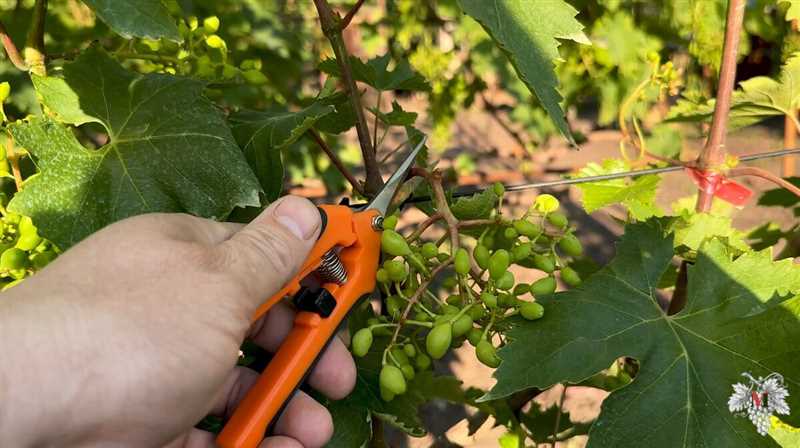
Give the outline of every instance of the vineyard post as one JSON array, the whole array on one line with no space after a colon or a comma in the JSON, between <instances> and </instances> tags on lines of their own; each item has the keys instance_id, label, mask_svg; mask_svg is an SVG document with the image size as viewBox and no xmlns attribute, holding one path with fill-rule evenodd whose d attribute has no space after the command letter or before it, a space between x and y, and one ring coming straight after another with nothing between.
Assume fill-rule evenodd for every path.
<instances>
[{"instance_id":1,"label":"vineyard post","mask_svg":"<svg viewBox=\"0 0 800 448\"><path fill-rule=\"evenodd\" d=\"M319 16L322 30L331 45L338 64L351 106L356 114L356 129L363 158L366 175L364 190L368 197L372 197L379 191L383 184L375 149L370 138L370 134L360 97L360 93L354 79L348 51L342 33L344 28L350 21L363 2L359 0L343 21L332 9L327 0L314 0L315 5Z\"/></svg>"},{"instance_id":2,"label":"vineyard post","mask_svg":"<svg viewBox=\"0 0 800 448\"><path fill-rule=\"evenodd\" d=\"M735 81L738 50L745 8L745 0L729 0L719 80L714 113L708 139L697 160L697 167L701 170L716 170L724 163L726 155L725 141L731 100ZM700 189L695 209L699 212L706 212L710 210L715 192Z\"/></svg>"}]
</instances>

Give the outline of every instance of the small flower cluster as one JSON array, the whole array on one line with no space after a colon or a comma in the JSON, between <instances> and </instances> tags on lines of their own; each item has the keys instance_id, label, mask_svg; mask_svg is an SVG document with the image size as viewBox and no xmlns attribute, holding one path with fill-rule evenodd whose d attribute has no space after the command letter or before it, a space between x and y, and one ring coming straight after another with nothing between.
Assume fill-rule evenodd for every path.
<instances>
[{"instance_id":1,"label":"small flower cluster","mask_svg":"<svg viewBox=\"0 0 800 448\"><path fill-rule=\"evenodd\" d=\"M749 379L749 384L737 383L733 385L734 393L729 397L728 404L729 410L736 415L745 416L755 425L758 433L766 436L771 426L770 419L775 414L787 415L791 412L786 400L789 395L782 376L777 373L772 373L765 378L761 377L755 378L750 374L746 372L741 375Z\"/></svg>"}]
</instances>

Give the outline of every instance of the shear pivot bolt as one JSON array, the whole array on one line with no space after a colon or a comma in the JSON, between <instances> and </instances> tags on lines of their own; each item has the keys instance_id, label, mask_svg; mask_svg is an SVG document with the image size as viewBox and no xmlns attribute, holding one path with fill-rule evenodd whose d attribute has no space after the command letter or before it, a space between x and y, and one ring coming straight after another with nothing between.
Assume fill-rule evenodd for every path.
<instances>
[{"instance_id":1,"label":"shear pivot bolt","mask_svg":"<svg viewBox=\"0 0 800 448\"><path fill-rule=\"evenodd\" d=\"M383 224L384 220L383 216L375 216L372 221L372 226L374 230L378 231L382 231L383 229Z\"/></svg>"}]
</instances>

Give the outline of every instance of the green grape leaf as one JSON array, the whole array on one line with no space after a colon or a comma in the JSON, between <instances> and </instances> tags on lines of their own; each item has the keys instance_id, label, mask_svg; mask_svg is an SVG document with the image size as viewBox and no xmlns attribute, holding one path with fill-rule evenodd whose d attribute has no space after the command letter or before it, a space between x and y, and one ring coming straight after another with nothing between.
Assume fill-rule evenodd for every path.
<instances>
[{"instance_id":1,"label":"green grape leaf","mask_svg":"<svg viewBox=\"0 0 800 448\"><path fill-rule=\"evenodd\" d=\"M268 200L272 201L278 198L283 188L283 178L284 172L281 152L296 141L321 118L333 112L335 107L316 102L298 112L291 112L283 110L261 111L243 111L233 114L229 119L234 136L242 149L251 167L255 172Z\"/></svg>"},{"instance_id":2,"label":"green grape leaf","mask_svg":"<svg viewBox=\"0 0 800 448\"><path fill-rule=\"evenodd\" d=\"M112 0L83 0L87 5L113 30L127 39L138 37L154 39L164 38L178 42L183 41L174 19L173 19L161 0L128 0L124 1Z\"/></svg>"},{"instance_id":3,"label":"green grape leaf","mask_svg":"<svg viewBox=\"0 0 800 448\"><path fill-rule=\"evenodd\" d=\"M778 0L778 4L781 5L786 4L787 10L786 8L785 17L786 21L800 20L800 0Z\"/></svg>"},{"instance_id":4,"label":"green grape leaf","mask_svg":"<svg viewBox=\"0 0 800 448\"><path fill-rule=\"evenodd\" d=\"M758 205L765 206L793 207L800 204L800 198L788 190L781 188L777 188L766 191L758 200ZM785 180L798 187L800 187L800 177L790 177L785 179Z\"/></svg>"},{"instance_id":5,"label":"green grape leaf","mask_svg":"<svg viewBox=\"0 0 800 448\"><path fill-rule=\"evenodd\" d=\"M387 113L382 112L375 108L368 108L374 114L375 114L382 123L388 126L412 126L416 121L418 114L413 112L405 112L397 101L393 101L392 106L392 111Z\"/></svg>"},{"instance_id":6,"label":"green grape leaf","mask_svg":"<svg viewBox=\"0 0 800 448\"><path fill-rule=\"evenodd\" d=\"M479 22L508 57L521 79L537 97L559 130L574 147L575 142L560 106L562 98L557 89L558 81L554 69L554 61L560 58L558 51L559 39L567 39L588 45L589 41L582 31L583 27L575 18L578 11L562 0L552 0L544 2L534 2L522 0L457 0L464 12Z\"/></svg>"},{"instance_id":7,"label":"green grape leaf","mask_svg":"<svg viewBox=\"0 0 800 448\"><path fill-rule=\"evenodd\" d=\"M533 403L528 411L521 414L520 421L528 430L532 436L532 439L539 443L547 442L549 437L551 437L556 427L556 435L560 440L566 437L571 437L588 434L592 422L577 422L573 423L570 419L570 412L566 411L562 412L558 406L553 405L546 409L542 409L537 403Z\"/></svg>"},{"instance_id":8,"label":"green grape leaf","mask_svg":"<svg viewBox=\"0 0 800 448\"><path fill-rule=\"evenodd\" d=\"M721 30L725 30L725 25L727 1L723 0L692 0L692 6L691 39L689 43L689 52L696 57L701 64L709 66L717 73L721 59L723 39L721 39Z\"/></svg>"},{"instance_id":9,"label":"green grape leaf","mask_svg":"<svg viewBox=\"0 0 800 448\"><path fill-rule=\"evenodd\" d=\"M773 116L790 115L800 106L800 53L794 53L782 68L777 80L764 76L755 77L740 83L741 89L734 92L729 116L731 122L729 128L735 129L751 125ZM706 102L696 103L686 100L679 101L677 105L670 110L667 121L707 121L712 117L715 103L713 99Z\"/></svg>"},{"instance_id":10,"label":"green grape leaf","mask_svg":"<svg viewBox=\"0 0 800 448\"><path fill-rule=\"evenodd\" d=\"M348 397L342 400L335 401L326 399L317 394L317 399L326 407L333 417L334 431L333 437L325 446L329 448L359 448L366 447L371 439L372 435L372 419L371 414L368 408L358 405L353 398Z\"/></svg>"},{"instance_id":11,"label":"green grape leaf","mask_svg":"<svg viewBox=\"0 0 800 448\"><path fill-rule=\"evenodd\" d=\"M777 447L771 438L760 436L748 418L731 414L727 404L735 383L747 381L740 375L746 371L758 377L779 371L792 393L800 386L800 365L795 361L800 352L796 342L800 335L800 268L789 259L774 262L770 251L748 252L735 259L719 241L711 240L701 248L696 263L688 267L687 306L676 315L667 315L660 306L655 291L656 284L673 257L673 243L659 219L628 226L612 262L575 289L539 299L546 311L543 318L533 323L517 319L507 334L510 342L498 352L502 361L495 373L497 383L485 399L497 399L531 387L544 389L561 382L577 383L608 367L616 359L623 356L637 358L640 368L632 383L611 393L603 403L601 414L590 430L588 447L625 447L726 446ZM787 399L792 410L800 406L800 395L793 393ZM800 413L785 417L788 424L800 422Z\"/></svg>"},{"instance_id":12,"label":"green grape leaf","mask_svg":"<svg viewBox=\"0 0 800 448\"><path fill-rule=\"evenodd\" d=\"M660 179L657 175L639 176L634 179L618 179L578 184L578 188L582 191L584 208L589 213L613 204L619 203L626 207L633 218L637 220L645 220L654 216L662 216L663 212L655 203L655 198ZM578 177L584 177L630 171L631 167L627 162L617 159L606 159L600 164L592 162L579 171Z\"/></svg>"},{"instance_id":13,"label":"green grape leaf","mask_svg":"<svg viewBox=\"0 0 800 448\"><path fill-rule=\"evenodd\" d=\"M456 219L463 220L484 219L489 217L490 213L496 205L498 198L490 187L485 190L468 197L463 197L456 200L451 206L451 210Z\"/></svg>"},{"instance_id":14,"label":"green grape leaf","mask_svg":"<svg viewBox=\"0 0 800 448\"><path fill-rule=\"evenodd\" d=\"M394 70L389 70L388 66L392 56L388 53L382 56L371 59L365 63L356 57L350 57L354 79L381 91L401 90L414 91L425 91L430 90L430 86L420 74L413 70L406 60L398 61ZM327 59L319 64L319 70L332 76L341 77L341 71L335 59Z\"/></svg>"},{"instance_id":15,"label":"green grape leaf","mask_svg":"<svg viewBox=\"0 0 800 448\"><path fill-rule=\"evenodd\" d=\"M711 213L696 213L692 211L685 211L674 220L670 227L670 231L674 233L675 248L693 251L699 250L704 243L713 238L723 241L732 249L742 252L747 252L750 248L746 241L746 234L732 227L732 217Z\"/></svg>"},{"instance_id":16,"label":"green grape leaf","mask_svg":"<svg viewBox=\"0 0 800 448\"><path fill-rule=\"evenodd\" d=\"M103 128L109 137L108 143L96 150L90 150L80 144L71 130L49 118L32 118L9 127L17 144L27 149L34 157L40 173L27 181L22 191L15 195L9 206L11 210L32 217L43 235L64 249L106 225L129 216L151 212L186 212L209 218L224 219L234 207L259 205L258 183L232 136L220 111L202 95L204 84L188 79L156 74L142 75L127 71L100 49L90 47L73 62L64 65L63 78L33 76L34 82L44 104L61 121L76 125L87 123Z\"/></svg>"}]
</instances>

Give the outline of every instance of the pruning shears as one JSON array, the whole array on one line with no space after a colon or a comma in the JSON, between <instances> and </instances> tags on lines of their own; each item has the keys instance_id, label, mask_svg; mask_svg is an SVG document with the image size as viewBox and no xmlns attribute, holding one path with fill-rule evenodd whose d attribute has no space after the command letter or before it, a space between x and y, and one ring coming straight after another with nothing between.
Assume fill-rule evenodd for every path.
<instances>
[{"instance_id":1,"label":"pruning shears","mask_svg":"<svg viewBox=\"0 0 800 448\"><path fill-rule=\"evenodd\" d=\"M298 274L278 292L259 307L254 316L255 321L286 296L290 296L298 312L292 329L255 384L241 402L218 436L217 443L222 448L256 448L264 437L268 429L304 380L350 310L363 297L372 293L375 287L375 277L379 262L383 218L424 143L422 139L391 176L374 199L362 208L354 209L347 205L323 205L319 207L322 220L322 228L319 238ZM301 287L301 281L312 275L316 276L322 286L316 289Z\"/></svg>"}]
</instances>

